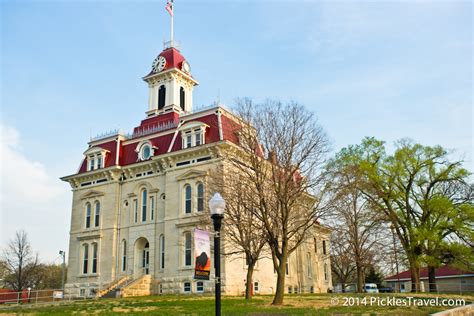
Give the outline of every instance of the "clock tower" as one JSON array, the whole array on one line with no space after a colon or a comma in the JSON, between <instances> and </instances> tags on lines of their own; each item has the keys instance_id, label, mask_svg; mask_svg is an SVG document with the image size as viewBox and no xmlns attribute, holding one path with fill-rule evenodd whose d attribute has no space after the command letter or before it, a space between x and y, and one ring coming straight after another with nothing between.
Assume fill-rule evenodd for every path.
<instances>
[{"instance_id":1,"label":"clock tower","mask_svg":"<svg viewBox=\"0 0 474 316\"><path fill-rule=\"evenodd\" d=\"M173 111L180 113L188 113L192 111L192 94L194 86L199 83L192 77L190 65L187 60L183 57L178 49L171 45L161 52L152 63L152 68L149 74L142 78L149 85L149 98L147 116L149 117L168 112Z\"/></svg>"}]
</instances>

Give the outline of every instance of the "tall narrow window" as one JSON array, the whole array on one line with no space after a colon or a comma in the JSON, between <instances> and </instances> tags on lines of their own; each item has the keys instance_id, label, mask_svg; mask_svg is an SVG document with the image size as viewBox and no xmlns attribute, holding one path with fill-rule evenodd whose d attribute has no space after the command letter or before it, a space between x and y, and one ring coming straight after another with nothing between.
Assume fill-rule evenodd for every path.
<instances>
[{"instance_id":1,"label":"tall narrow window","mask_svg":"<svg viewBox=\"0 0 474 316\"><path fill-rule=\"evenodd\" d=\"M289 259L287 259L285 267L286 271L286 275L289 275Z\"/></svg>"},{"instance_id":2,"label":"tall narrow window","mask_svg":"<svg viewBox=\"0 0 474 316\"><path fill-rule=\"evenodd\" d=\"M159 89L158 102L158 108L159 110L163 108L165 106L166 90L165 86L163 85L161 85Z\"/></svg>"},{"instance_id":3,"label":"tall narrow window","mask_svg":"<svg viewBox=\"0 0 474 316\"><path fill-rule=\"evenodd\" d=\"M186 135L186 148L188 148L192 147L192 135L190 134L188 135Z\"/></svg>"},{"instance_id":4,"label":"tall narrow window","mask_svg":"<svg viewBox=\"0 0 474 316\"><path fill-rule=\"evenodd\" d=\"M191 234L192 233L188 232L186 233L185 234L185 251L184 256L185 262L185 266L191 266L192 258L192 243Z\"/></svg>"},{"instance_id":5,"label":"tall narrow window","mask_svg":"<svg viewBox=\"0 0 474 316\"><path fill-rule=\"evenodd\" d=\"M183 111L185 110L185 91L183 87L180 87L180 106Z\"/></svg>"},{"instance_id":6,"label":"tall narrow window","mask_svg":"<svg viewBox=\"0 0 474 316\"><path fill-rule=\"evenodd\" d=\"M327 282L328 279L328 267L326 262L324 265L324 277Z\"/></svg>"},{"instance_id":7,"label":"tall narrow window","mask_svg":"<svg viewBox=\"0 0 474 316\"><path fill-rule=\"evenodd\" d=\"M165 268L165 240L164 235L161 235L160 238L160 268L163 269Z\"/></svg>"},{"instance_id":8,"label":"tall narrow window","mask_svg":"<svg viewBox=\"0 0 474 316\"><path fill-rule=\"evenodd\" d=\"M154 219L155 213L155 201L154 196L151 196L150 199L150 218L153 222Z\"/></svg>"},{"instance_id":9,"label":"tall narrow window","mask_svg":"<svg viewBox=\"0 0 474 316\"><path fill-rule=\"evenodd\" d=\"M314 238L314 252L317 253L317 240L318 239Z\"/></svg>"},{"instance_id":10,"label":"tall narrow window","mask_svg":"<svg viewBox=\"0 0 474 316\"><path fill-rule=\"evenodd\" d=\"M138 201L139 200L135 199L133 201L133 206L134 218L134 222L137 223L138 219Z\"/></svg>"},{"instance_id":11,"label":"tall narrow window","mask_svg":"<svg viewBox=\"0 0 474 316\"><path fill-rule=\"evenodd\" d=\"M147 191L148 190L144 189L142 191L142 222L144 222L146 221L147 213Z\"/></svg>"},{"instance_id":12,"label":"tall narrow window","mask_svg":"<svg viewBox=\"0 0 474 316\"><path fill-rule=\"evenodd\" d=\"M326 255L327 253L326 245L326 241L324 240L322 241L323 249L323 254Z\"/></svg>"},{"instance_id":13,"label":"tall narrow window","mask_svg":"<svg viewBox=\"0 0 474 316\"><path fill-rule=\"evenodd\" d=\"M307 253L307 261L308 277L311 278L312 276L312 267L311 254L309 253Z\"/></svg>"},{"instance_id":14,"label":"tall narrow window","mask_svg":"<svg viewBox=\"0 0 474 316\"><path fill-rule=\"evenodd\" d=\"M122 271L126 271L127 261L127 244L125 240L123 240L122 245Z\"/></svg>"},{"instance_id":15,"label":"tall narrow window","mask_svg":"<svg viewBox=\"0 0 474 316\"><path fill-rule=\"evenodd\" d=\"M97 269L98 255L98 247L97 243L93 243L92 246L92 273L97 273Z\"/></svg>"},{"instance_id":16,"label":"tall narrow window","mask_svg":"<svg viewBox=\"0 0 474 316\"><path fill-rule=\"evenodd\" d=\"M200 212L204 211L204 187L203 183L198 183L197 188L197 211Z\"/></svg>"},{"instance_id":17,"label":"tall narrow window","mask_svg":"<svg viewBox=\"0 0 474 316\"><path fill-rule=\"evenodd\" d=\"M201 130L196 130L195 133L195 145L198 146L202 144L203 143L202 140L202 134Z\"/></svg>"},{"instance_id":18,"label":"tall narrow window","mask_svg":"<svg viewBox=\"0 0 474 316\"><path fill-rule=\"evenodd\" d=\"M87 274L88 272L88 262L89 252L89 248L88 244L84 244L83 247L83 274Z\"/></svg>"},{"instance_id":19,"label":"tall narrow window","mask_svg":"<svg viewBox=\"0 0 474 316\"><path fill-rule=\"evenodd\" d=\"M191 213L192 201L192 190L190 185L188 183L185 187L185 213Z\"/></svg>"},{"instance_id":20,"label":"tall narrow window","mask_svg":"<svg viewBox=\"0 0 474 316\"><path fill-rule=\"evenodd\" d=\"M95 221L94 225L95 227L99 227L100 221L100 204L97 200L95 203Z\"/></svg>"},{"instance_id":21,"label":"tall narrow window","mask_svg":"<svg viewBox=\"0 0 474 316\"><path fill-rule=\"evenodd\" d=\"M85 224L85 228L90 228L91 220L91 204L89 203L86 204L86 209Z\"/></svg>"},{"instance_id":22,"label":"tall narrow window","mask_svg":"<svg viewBox=\"0 0 474 316\"><path fill-rule=\"evenodd\" d=\"M100 155L97 159L97 169L102 168L102 158Z\"/></svg>"},{"instance_id":23,"label":"tall narrow window","mask_svg":"<svg viewBox=\"0 0 474 316\"><path fill-rule=\"evenodd\" d=\"M89 168L89 170L94 170L95 166L95 162L94 158L91 158L89 162L90 163Z\"/></svg>"}]
</instances>

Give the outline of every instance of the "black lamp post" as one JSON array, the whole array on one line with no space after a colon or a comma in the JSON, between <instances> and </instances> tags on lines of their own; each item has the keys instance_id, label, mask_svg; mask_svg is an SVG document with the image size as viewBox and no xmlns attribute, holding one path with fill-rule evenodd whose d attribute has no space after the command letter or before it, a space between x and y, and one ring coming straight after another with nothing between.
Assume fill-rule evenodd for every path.
<instances>
[{"instance_id":1,"label":"black lamp post","mask_svg":"<svg viewBox=\"0 0 474 316\"><path fill-rule=\"evenodd\" d=\"M215 232L214 239L214 251L215 273L215 297L216 301L215 306L215 316L221 316L221 289L220 266L220 232L221 228L222 220L224 216L225 202L221 195L216 192L209 202L210 211L213 222Z\"/></svg>"}]
</instances>

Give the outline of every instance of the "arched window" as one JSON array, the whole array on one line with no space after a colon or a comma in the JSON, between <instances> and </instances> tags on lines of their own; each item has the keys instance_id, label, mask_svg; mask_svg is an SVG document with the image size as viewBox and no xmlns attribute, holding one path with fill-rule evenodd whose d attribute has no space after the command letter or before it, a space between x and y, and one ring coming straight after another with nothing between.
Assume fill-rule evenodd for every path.
<instances>
[{"instance_id":1,"label":"arched window","mask_svg":"<svg viewBox=\"0 0 474 316\"><path fill-rule=\"evenodd\" d=\"M185 91L183 87L180 87L180 106L183 111L185 110Z\"/></svg>"},{"instance_id":2,"label":"arched window","mask_svg":"<svg viewBox=\"0 0 474 316\"><path fill-rule=\"evenodd\" d=\"M165 240L164 235L160 235L160 269L164 269L165 267Z\"/></svg>"},{"instance_id":3,"label":"arched window","mask_svg":"<svg viewBox=\"0 0 474 316\"><path fill-rule=\"evenodd\" d=\"M123 240L122 243L122 271L126 271L127 263L127 245L126 240Z\"/></svg>"},{"instance_id":4,"label":"arched window","mask_svg":"<svg viewBox=\"0 0 474 316\"><path fill-rule=\"evenodd\" d=\"M190 232L186 232L184 235L185 239L184 256L184 265L187 266L191 266L192 262L192 241L191 234Z\"/></svg>"},{"instance_id":5,"label":"arched window","mask_svg":"<svg viewBox=\"0 0 474 316\"><path fill-rule=\"evenodd\" d=\"M95 221L94 225L95 227L99 227L100 219L100 202L96 201L95 204Z\"/></svg>"},{"instance_id":6,"label":"arched window","mask_svg":"<svg viewBox=\"0 0 474 316\"><path fill-rule=\"evenodd\" d=\"M158 92L158 108L159 110L163 108L165 106L166 90L165 86L163 85L161 85Z\"/></svg>"},{"instance_id":7,"label":"arched window","mask_svg":"<svg viewBox=\"0 0 474 316\"><path fill-rule=\"evenodd\" d=\"M86 209L85 224L85 228L90 228L91 220L91 204L89 203L86 204Z\"/></svg>"},{"instance_id":8,"label":"arched window","mask_svg":"<svg viewBox=\"0 0 474 316\"><path fill-rule=\"evenodd\" d=\"M197 211L200 212L204 211L204 187L203 183L198 183L197 186Z\"/></svg>"},{"instance_id":9,"label":"arched window","mask_svg":"<svg viewBox=\"0 0 474 316\"><path fill-rule=\"evenodd\" d=\"M142 191L142 222L145 222L147 217L147 191L148 190L144 189Z\"/></svg>"},{"instance_id":10,"label":"arched window","mask_svg":"<svg viewBox=\"0 0 474 316\"><path fill-rule=\"evenodd\" d=\"M98 245L97 243L93 243L92 246L92 271L91 271L93 274L97 273L98 255Z\"/></svg>"},{"instance_id":11,"label":"arched window","mask_svg":"<svg viewBox=\"0 0 474 316\"><path fill-rule=\"evenodd\" d=\"M191 213L192 201L192 190L190 185L188 184L187 184L184 189L185 193L185 213Z\"/></svg>"},{"instance_id":12,"label":"arched window","mask_svg":"<svg viewBox=\"0 0 474 316\"><path fill-rule=\"evenodd\" d=\"M87 274L88 272L88 266L89 250L89 246L88 244L84 244L83 247L83 274Z\"/></svg>"}]
</instances>

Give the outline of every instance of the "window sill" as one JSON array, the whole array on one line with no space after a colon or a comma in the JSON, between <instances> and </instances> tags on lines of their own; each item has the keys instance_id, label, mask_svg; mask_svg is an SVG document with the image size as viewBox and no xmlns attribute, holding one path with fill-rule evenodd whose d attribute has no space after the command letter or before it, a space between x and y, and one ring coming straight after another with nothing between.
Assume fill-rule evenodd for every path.
<instances>
[{"instance_id":1,"label":"window sill","mask_svg":"<svg viewBox=\"0 0 474 316\"><path fill-rule=\"evenodd\" d=\"M96 274L98 273L94 274L82 274L77 277L79 278L93 278L100 277L100 274Z\"/></svg>"},{"instance_id":2,"label":"window sill","mask_svg":"<svg viewBox=\"0 0 474 316\"><path fill-rule=\"evenodd\" d=\"M184 271L193 270L193 266L185 266L178 269L180 271Z\"/></svg>"}]
</instances>

